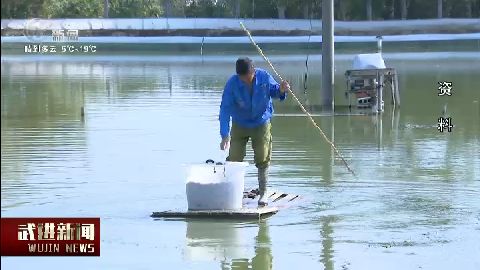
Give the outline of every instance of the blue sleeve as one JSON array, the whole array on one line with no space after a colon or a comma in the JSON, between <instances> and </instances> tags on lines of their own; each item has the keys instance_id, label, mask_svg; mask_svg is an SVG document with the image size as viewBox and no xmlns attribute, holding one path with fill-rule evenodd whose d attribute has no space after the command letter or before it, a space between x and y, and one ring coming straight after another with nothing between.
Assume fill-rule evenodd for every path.
<instances>
[{"instance_id":1,"label":"blue sleeve","mask_svg":"<svg viewBox=\"0 0 480 270\"><path fill-rule=\"evenodd\" d=\"M279 85L271 75L267 73L268 78L268 82L270 86L270 96L273 98L278 98L282 101L285 100L286 96L287 96L287 92L281 93L280 88L280 83Z\"/></svg>"},{"instance_id":2,"label":"blue sleeve","mask_svg":"<svg viewBox=\"0 0 480 270\"><path fill-rule=\"evenodd\" d=\"M231 82L232 81L228 81L225 86L222 97L220 108L219 118L220 126L220 134L222 138L222 139L228 137L230 132L230 122L232 107L232 98L233 100L232 92L231 87L232 89Z\"/></svg>"}]
</instances>

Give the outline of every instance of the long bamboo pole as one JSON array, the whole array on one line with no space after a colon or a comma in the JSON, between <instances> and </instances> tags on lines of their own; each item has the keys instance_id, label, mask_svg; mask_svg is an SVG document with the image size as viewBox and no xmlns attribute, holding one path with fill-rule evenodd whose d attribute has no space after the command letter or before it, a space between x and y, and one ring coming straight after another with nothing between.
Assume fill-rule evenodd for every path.
<instances>
[{"instance_id":1,"label":"long bamboo pole","mask_svg":"<svg viewBox=\"0 0 480 270\"><path fill-rule=\"evenodd\" d=\"M348 164L335 145L326 135L303 105L296 96L289 86L288 89L289 92L300 107L301 109L308 117L313 126L316 127L325 140L329 143L334 150L337 156L341 159L348 170L350 172L355 176L357 175L355 173ZM248 29L244 25L241 21L240 24L241 26L248 36L253 45L255 46L258 52L264 59L268 64L278 78L283 81L282 77L277 71L271 62L263 52L261 48L257 45Z\"/></svg>"}]
</instances>

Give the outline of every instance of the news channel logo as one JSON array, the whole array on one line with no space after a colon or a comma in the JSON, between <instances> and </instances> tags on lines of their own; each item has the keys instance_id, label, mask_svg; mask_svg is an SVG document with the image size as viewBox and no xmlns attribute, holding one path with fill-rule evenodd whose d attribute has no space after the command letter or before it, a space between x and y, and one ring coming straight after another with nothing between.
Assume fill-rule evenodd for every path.
<instances>
[{"instance_id":1,"label":"news channel logo","mask_svg":"<svg viewBox=\"0 0 480 270\"><path fill-rule=\"evenodd\" d=\"M58 29L60 26L60 24L54 21L48 20L44 20L36 18L32 18L27 20L24 26L23 32L25 37L31 42L35 43L44 41L46 36L51 36L51 29Z\"/></svg>"},{"instance_id":2,"label":"news channel logo","mask_svg":"<svg viewBox=\"0 0 480 270\"><path fill-rule=\"evenodd\" d=\"M78 41L78 30L72 28L68 23L61 20L51 20L35 18L27 20L24 26L23 32L28 41L35 43L39 43L47 41Z\"/></svg>"}]
</instances>

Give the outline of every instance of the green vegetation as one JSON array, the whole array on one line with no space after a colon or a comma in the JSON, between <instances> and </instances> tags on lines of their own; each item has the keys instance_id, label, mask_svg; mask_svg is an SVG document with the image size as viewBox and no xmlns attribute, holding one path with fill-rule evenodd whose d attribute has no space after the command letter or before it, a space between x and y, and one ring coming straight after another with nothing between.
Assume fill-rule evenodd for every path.
<instances>
[{"instance_id":1,"label":"green vegetation","mask_svg":"<svg viewBox=\"0 0 480 270\"><path fill-rule=\"evenodd\" d=\"M42 17L53 18L65 18L100 17L103 13L103 5L100 1L82 0L43 0L42 9ZM42 2L37 0L33 0L36 2ZM3 13L2 16L3 19Z\"/></svg>"},{"instance_id":2,"label":"green vegetation","mask_svg":"<svg viewBox=\"0 0 480 270\"><path fill-rule=\"evenodd\" d=\"M101 17L122 18L145 17L187 17L210 18L292 18L317 19L321 18L321 0L1 0L1 19L16 18L97 18ZM400 19L451 18L480 18L480 0L335 0L335 20L377 20Z\"/></svg>"}]
</instances>

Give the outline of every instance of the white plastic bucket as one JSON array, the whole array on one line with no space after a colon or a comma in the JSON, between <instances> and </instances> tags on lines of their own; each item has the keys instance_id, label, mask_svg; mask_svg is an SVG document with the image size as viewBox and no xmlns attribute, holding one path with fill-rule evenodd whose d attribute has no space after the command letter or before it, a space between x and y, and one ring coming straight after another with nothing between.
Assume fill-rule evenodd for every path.
<instances>
[{"instance_id":1,"label":"white plastic bucket","mask_svg":"<svg viewBox=\"0 0 480 270\"><path fill-rule=\"evenodd\" d=\"M188 167L186 187L187 201L189 210L232 210L242 208L242 204L244 187L245 168L248 166L248 162L227 162L223 165L209 164L193 164Z\"/></svg>"}]
</instances>

